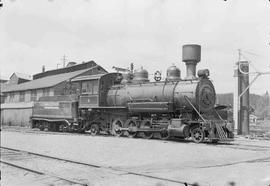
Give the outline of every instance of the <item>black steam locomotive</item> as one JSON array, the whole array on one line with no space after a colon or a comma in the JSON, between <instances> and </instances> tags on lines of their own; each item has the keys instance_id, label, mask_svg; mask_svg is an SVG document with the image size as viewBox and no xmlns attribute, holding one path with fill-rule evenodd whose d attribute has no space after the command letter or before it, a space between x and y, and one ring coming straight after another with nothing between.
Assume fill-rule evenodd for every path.
<instances>
[{"instance_id":1,"label":"black steam locomotive","mask_svg":"<svg viewBox=\"0 0 270 186\"><path fill-rule=\"evenodd\" d=\"M180 74L180 70L174 65L168 68L166 80L162 81L158 70L155 74L155 82L150 82L148 78L148 72L143 68L133 71L133 68L126 70L120 69L121 72L103 74L84 77L78 77L71 80L71 85L80 88L79 94L75 95L46 97L42 97L35 103L32 120L32 126L40 128L42 130L50 130L68 132L68 131L89 132L93 135L101 133L107 133L118 136L140 137L148 139L153 138L167 139L171 137L190 138L197 143L207 140L214 142L231 139L233 138L233 131L232 124L223 119L214 108L215 104L216 95L214 87L209 77L209 69L199 70L196 78L196 66L200 59L201 47L198 45L183 45L183 60L186 64L187 75L185 79L181 79ZM217 117L212 118L213 112Z\"/></svg>"}]
</instances>

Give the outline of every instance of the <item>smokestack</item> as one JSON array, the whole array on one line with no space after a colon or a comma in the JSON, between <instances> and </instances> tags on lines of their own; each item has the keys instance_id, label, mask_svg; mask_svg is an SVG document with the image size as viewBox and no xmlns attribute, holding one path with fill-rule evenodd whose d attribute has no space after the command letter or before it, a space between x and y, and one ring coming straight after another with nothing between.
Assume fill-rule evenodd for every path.
<instances>
[{"instance_id":1,"label":"smokestack","mask_svg":"<svg viewBox=\"0 0 270 186\"><path fill-rule=\"evenodd\" d=\"M42 72L45 72L45 66L43 64L42 68Z\"/></svg>"},{"instance_id":2,"label":"smokestack","mask_svg":"<svg viewBox=\"0 0 270 186\"><path fill-rule=\"evenodd\" d=\"M186 80L191 80L196 79L196 67L197 63L201 60L201 47L200 45L192 44L186 44L188 45L183 45L182 52L182 61L186 63Z\"/></svg>"}]
</instances>

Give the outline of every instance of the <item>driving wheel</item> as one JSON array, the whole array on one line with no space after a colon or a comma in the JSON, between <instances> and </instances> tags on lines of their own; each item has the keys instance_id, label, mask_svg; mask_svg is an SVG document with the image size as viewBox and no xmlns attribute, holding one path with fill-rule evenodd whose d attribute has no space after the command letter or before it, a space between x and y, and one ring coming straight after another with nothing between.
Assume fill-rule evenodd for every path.
<instances>
[{"instance_id":1,"label":"driving wheel","mask_svg":"<svg viewBox=\"0 0 270 186\"><path fill-rule=\"evenodd\" d=\"M128 129L129 127L128 133L128 137L132 138L136 137L137 133L136 131L137 129L136 121L131 119L132 120L128 120L127 123Z\"/></svg>"},{"instance_id":2,"label":"driving wheel","mask_svg":"<svg viewBox=\"0 0 270 186\"><path fill-rule=\"evenodd\" d=\"M154 133L150 131L146 131L141 133L142 137L142 138L147 139L151 139L153 137ZM150 129L151 127L151 122L147 120L145 121L143 121L142 126L142 127L146 129Z\"/></svg>"},{"instance_id":3,"label":"driving wheel","mask_svg":"<svg viewBox=\"0 0 270 186\"><path fill-rule=\"evenodd\" d=\"M92 125L91 123L90 130L90 134L94 136L95 134L96 136L99 132L99 128L98 124L94 123Z\"/></svg>"},{"instance_id":4,"label":"driving wheel","mask_svg":"<svg viewBox=\"0 0 270 186\"><path fill-rule=\"evenodd\" d=\"M123 127L123 123L122 120L118 119L117 119L113 121L112 126L112 134L118 137L122 136L123 133L121 129Z\"/></svg>"}]
</instances>

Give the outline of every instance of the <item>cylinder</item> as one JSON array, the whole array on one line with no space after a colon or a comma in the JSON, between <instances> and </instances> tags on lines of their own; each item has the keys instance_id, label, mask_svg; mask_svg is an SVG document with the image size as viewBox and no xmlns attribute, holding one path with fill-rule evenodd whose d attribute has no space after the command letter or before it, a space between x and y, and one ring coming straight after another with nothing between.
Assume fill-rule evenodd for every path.
<instances>
[{"instance_id":1,"label":"cylinder","mask_svg":"<svg viewBox=\"0 0 270 186\"><path fill-rule=\"evenodd\" d=\"M186 80L191 80L196 79L196 67L197 63L201 60L201 46L196 44L186 44L188 45L183 45L182 50L182 61L186 63Z\"/></svg>"},{"instance_id":2,"label":"cylinder","mask_svg":"<svg viewBox=\"0 0 270 186\"><path fill-rule=\"evenodd\" d=\"M188 125L182 124L184 125L179 126L181 127L173 128L169 128L168 131L171 137L172 136L176 136L185 138L189 136L189 131L190 129Z\"/></svg>"}]
</instances>

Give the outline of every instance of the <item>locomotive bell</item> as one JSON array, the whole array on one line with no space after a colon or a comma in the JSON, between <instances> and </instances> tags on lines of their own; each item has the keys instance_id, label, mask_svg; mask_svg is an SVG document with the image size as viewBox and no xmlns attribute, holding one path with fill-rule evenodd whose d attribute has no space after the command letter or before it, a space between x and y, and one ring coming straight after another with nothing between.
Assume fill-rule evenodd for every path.
<instances>
[{"instance_id":1,"label":"locomotive bell","mask_svg":"<svg viewBox=\"0 0 270 186\"><path fill-rule=\"evenodd\" d=\"M133 82L139 83L148 82L149 82L148 75L148 71L144 69L143 68L142 66L140 69L135 70L134 75Z\"/></svg>"},{"instance_id":2,"label":"locomotive bell","mask_svg":"<svg viewBox=\"0 0 270 186\"><path fill-rule=\"evenodd\" d=\"M181 72L179 68L178 68L174 65L173 65L167 69L167 75L166 80L169 81L179 81L180 79Z\"/></svg>"},{"instance_id":3,"label":"locomotive bell","mask_svg":"<svg viewBox=\"0 0 270 186\"><path fill-rule=\"evenodd\" d=\"M201 47L200 45L192 44L186 44L188 45L183 45L182 50L182 61L186 63L186 80L191 80L196 79L196 67L197 63L201 60Z\"/></svg>"}]
</instances>

